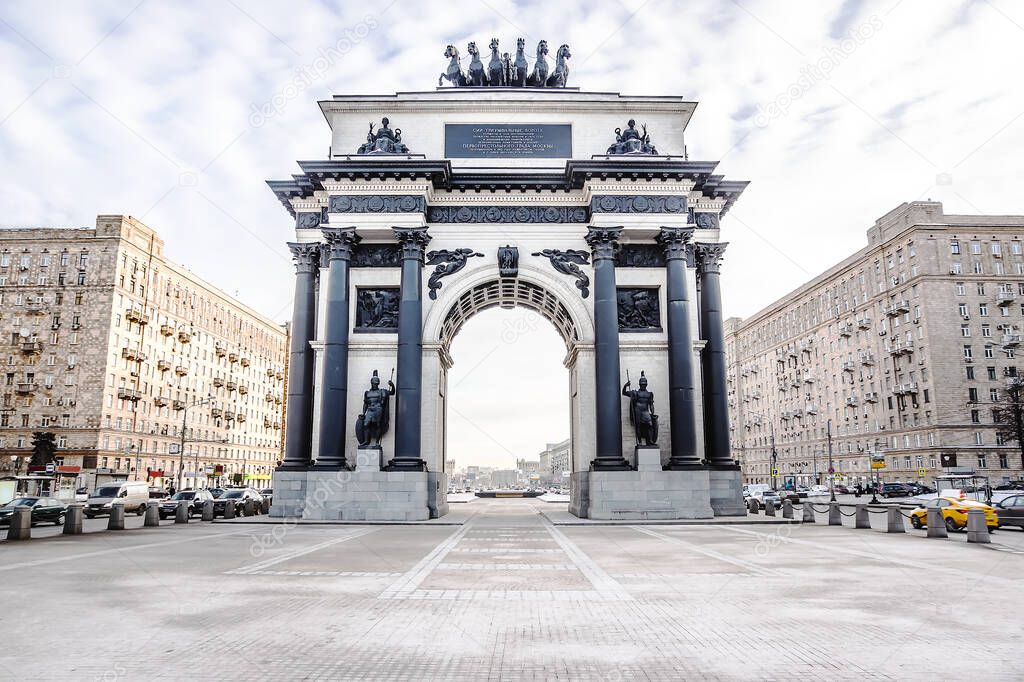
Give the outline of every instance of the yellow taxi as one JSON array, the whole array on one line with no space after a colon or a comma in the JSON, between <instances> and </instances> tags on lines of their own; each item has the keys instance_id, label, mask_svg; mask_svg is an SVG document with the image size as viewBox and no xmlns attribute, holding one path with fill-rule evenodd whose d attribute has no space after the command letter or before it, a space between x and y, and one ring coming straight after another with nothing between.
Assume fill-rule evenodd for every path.
<instances>
[{"instance_id":1,"label":"yellow taxi","mask_svg":"<svg viewBox=\"0 0 1024 682\"><path fill-rule=\"evenodd\" d=\"M999 522L997 512L993 507L974 500L943 496L926 502L923 506L913 511L910 516L911 524L915 529L921 529L927 527L927 513L929 508L939 508L947 530L952 531L958 531L967 527L968 511L973 508L984 510L987 528L991 531L999 527Z\"/></svg>"}]
</instances>

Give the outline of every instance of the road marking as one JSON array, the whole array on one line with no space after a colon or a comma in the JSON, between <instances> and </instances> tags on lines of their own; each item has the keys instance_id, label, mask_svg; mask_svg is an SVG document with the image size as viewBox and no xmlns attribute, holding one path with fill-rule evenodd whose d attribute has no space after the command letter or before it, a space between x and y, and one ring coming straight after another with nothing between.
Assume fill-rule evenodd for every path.
<instances>
[{"instance_id":1,"label":"road marking","mask_svg":"<svg viewBox=\"0 0 1024 682\"><path fill-rule=\"evenodd\" d=\"M591 583L599 594L604 598L615 601L625 601L632 600L632 596L625 590L623 586L602 569L560 530L545 519L545 527L570 560Z\"/></svg>"},{"instance_id":2,"label":"road marking","mask_svg":"<svg viewBox=\"0 0 1024 682\"><path fill-rule=\"evenodd\" d=\"M499 571L536 570L540 571L557 570L576 570L575 566L571 564L523 564L501 563L482 563L478 564L468 563L441 563L436 567L440 570L466 570Z\"/></svg>"},{"instance_id":3,"label":"road marking","mask_svg":"<svg viewBox=\"0 0 1024 682\"><path fill-rule=\"evenodd\" d=\"M401 577L385 589L377 598L383 599L404 599L417 590L419 586L426 578L465 535L471 527L467 524L457 530L439 544L426 556Z\"/></svg>"},{"instance_id":4,"label":"road marking","mask_svg":"<svg viewBox=\"0 0 1024 682\"><path fill-rule=\"evenodd\" d=\"M660 533L641 526L628 526L633 530L685 548L723 562L731 564L760 575L778 577L786 574L776 570L765 568L754 563L727 555L678 538Z\"/></svg>"},{"instance_id":5,"label":"road marking","mask_svg":"<svg viewBox=\"0 0 1024 682\"><path fill-rule=\"evenodd\" d=\"M378 528L370 528L352 529L347 535L306 547L300 548L266 560L224 572L226 574L242 575L263 570L275 565L312 553L324 548L375 532Z\"/></svg>"},{"instance_id":6,"label":"road marking","mask_svg":"<svg viewBox=\"0 0 1024 682\"><path fill-rule=\"evenodd\" d=\"M251 532L250 527L223 533L197 535L192 537L160 542L148 543L120 548L114 548L47 559L43 559L10 564L0 565L0 571L13 570L93 557L107 554L124 552L130 550L137 550L185 543L213 538L237 535L243 533Z\"/></svg>"}]
</instances>

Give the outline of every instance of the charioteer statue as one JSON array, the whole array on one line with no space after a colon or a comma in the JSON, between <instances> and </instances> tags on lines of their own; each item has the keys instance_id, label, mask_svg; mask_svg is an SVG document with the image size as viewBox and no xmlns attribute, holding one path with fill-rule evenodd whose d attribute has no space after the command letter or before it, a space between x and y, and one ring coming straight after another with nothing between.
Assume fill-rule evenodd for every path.
<instances>
[{"instance_id":1,"label":"charioteer statue","mask_svg":"<svg viewBox=\"0 0 1024 682\"><path fill-rule=\"evenodd\" d=\"M389 129L389 118L383 117L380 128L375 132L373 123L369 123L369 130L366 143L360 146L357 151L358 155L373 154L410 154L409 148L401 141L401 128Z\"/></svg>"},{"instance_id":2,"label":"charioteer statue","mask_svg":"<svg viewBox=\"0 0 1024 682\"><path fill-rule=\"evenodd\" d=\"M658 416L654 412L654 393L647 390L648 381L642 371L639 381L639 390L629 390L631 383L628 378L622 389L622 394L630 399L629 414L630 424L634 427L637 446L655 446L658 438Z\"/></svg>"},{"instance_id":3,"label":"charioteer statue","mask_svg":"<svg viewBox=\"0 0 1024 682\"><path fill-rule=\"evenodd\" d=\"M607 149L607 155L640 154L657 155L657 151L651 141L645 125L642 125L642 132L637 130L635 120L630 119L625 130L615 127L616 142Z\"/></svg>"},{"instance_id":4,"label":"charioteer statue","mask_svg":"<svg viewBox=\"0 0 1024 682\"><path fill-rule=\"evenodd\" d=\"M380 389L380 379L375 369L371 379L371 388L364 392L363 411L357 419L355 429L357 439L360 447L366 447L379 446L382 438L386 433L389 427L390 419L389 405L390 399L396 392L396 387L392 380L388 382L389 390Z\"/></svg>"}]
</instances>

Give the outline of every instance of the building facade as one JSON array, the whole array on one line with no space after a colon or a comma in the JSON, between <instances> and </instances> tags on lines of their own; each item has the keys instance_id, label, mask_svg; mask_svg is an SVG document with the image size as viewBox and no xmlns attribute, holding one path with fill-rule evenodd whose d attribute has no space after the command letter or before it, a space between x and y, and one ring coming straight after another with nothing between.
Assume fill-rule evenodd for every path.
<instances>
[{"instance_id":1,"label":"building facade","mask_svg":"<svg viewBox=\"0 0 1024 682\"><path fill-rule=\"evenodd\" d=\"M1007 380L1017 376L1020 360L1015 357L1024 323L1024 216L946 215L938 202L905 203L881 218L867 231L868 246L749 318L726 320L732 448L742 465L745 482L775 483L827 483L830 444L835 480L850 485L876 478L883 481L930 481L941 473L974 471L996 483L1022 477L1021 446L1001 439L993 413L1006 398Z\"/></svg>"},{"instance_id":2,"label":"building facade","mask_svg":"<svg viewBox=\"0 0 1024 682\"><path fill-rule=\"evenodd\" d=\"M542 485L568 485L568 474L571 470L571 448L570 439L559 442L546 444L545 450L540 453L538 472Z\"/></svg>"},{"instance_id":3,"label":"building facade","mask_svg":"<svg viewBox=\"0 0 1024 682\"><path fill-rule=\"evenodd\" d=\"M100 215L94 228L37 228L0 230L0 324L4 380L0 418L0 474L28 474L33 432L53 432L57 449L53 470L61 495L103 479L148 479L156 485L194 486L237 481L265 482L281 456L286 336L284 329L164 257L164 243L154 231L129 216Z\"/></svg>"}]
</instances>

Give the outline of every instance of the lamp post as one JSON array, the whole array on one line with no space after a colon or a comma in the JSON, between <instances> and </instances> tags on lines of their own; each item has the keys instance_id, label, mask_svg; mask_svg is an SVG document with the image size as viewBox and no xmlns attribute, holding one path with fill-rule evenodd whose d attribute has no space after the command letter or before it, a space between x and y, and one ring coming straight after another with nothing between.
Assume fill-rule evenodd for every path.
<instances>
[{"instance_id":1,"label":"lamp post","mask_svg":"<svg viewBox=\"0 0 1024 682\"><path fill-rule=\"evenodd\" d=\"M182 486L182 482L184 461L184 453L186 441L186 432L187 416L189 408L208 404L214 400L214 396L209 396L199 400L194 400L190 405L186 403L183 407L183 412L180 441L179 446L179 464L177 478L177 489L180 490Z\"/></svg>"},{"instance_id":2,"label":"lamp post","mask_svg":"<svg viewBox=\"0 0 1024 682\"><path fill-rule=\"evenodd\" d=\"M828 469L829 479L830 501L835 502L836 500L834 484L835 480L835 473L833 459L832 428L832 421L830 418L827 422L827 445L828 461L829 465Z\"/></svg>"},{"instance_id":3,"label":"lamp post","mask_svg":"<svg viewBox=\"0 0 1024 682\"><path fill-rule=\"evenodd\" d=\"M770 434L771 456L771 470L770 472L772 488L773 492L777 490L777 465L778 455L776 445L774 430L774 422L770 422Z\"/></svg>"},{"instance_id":4,"label":"lamp post","mask_svg":"<svg viewBox=\"0 0 1024 682\"><path fill-rule=\"evenodd\" d=\"M870 504L880 504L877 498L878 480L875 473L876 471L873 464L874 456L880 452L877 448L877 442L876 440L875 449L868 452L869 470L870 479L872 482L872 499L870 500Z\"/></svg>"}]
</instances>

